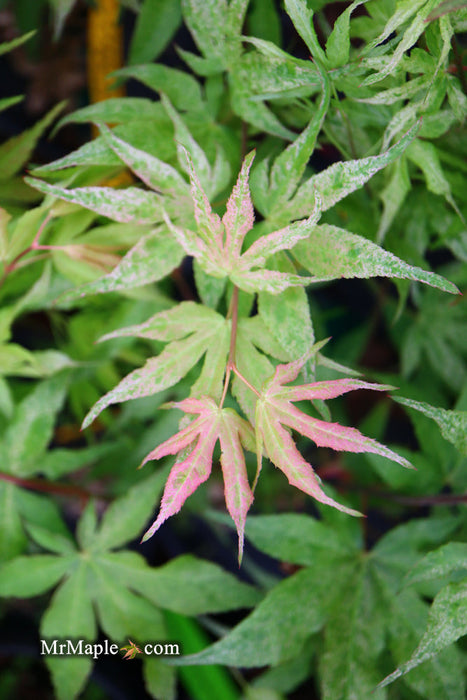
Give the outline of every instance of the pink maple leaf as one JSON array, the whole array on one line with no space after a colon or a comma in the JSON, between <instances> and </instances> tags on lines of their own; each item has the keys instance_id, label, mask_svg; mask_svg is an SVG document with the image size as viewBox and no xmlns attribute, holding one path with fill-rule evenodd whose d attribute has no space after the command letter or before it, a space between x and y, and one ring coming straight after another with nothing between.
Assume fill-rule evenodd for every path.
<instances>
[{"instance_id":1,"label":"pink maple leaf","mask_svg":"<svg viewBox=\"0 0 467 700\"><path fill-rule=\"evenodd\" d=\"M169 475L165 488L158 517L143 537L143 542L151 537L168 517L178 512L186 500L210 475L215 444L219 439L221 448L221 463L225 488L225 496L227 508L237 528L239 545L239 562L242 556L246 515L253 500L253 494L248 481L242 445L253 452L255 448L254 434L250 425L233 410L221 408L209 397L203 397L199 399L189 398L172 405L190 414L199 414L197 418L186 427L148 454L143 463L171 454L176 454L193 445L188 455L175 463Z\"/></svg>"},{"instance_id":2,"label":"pink maple leaf","mask_svg":"<svg viewBox=\"0 0 467 700\"><path fill-rule=\"evenodd\" d=\"M377 385L354 379L343 379L317 382L299 386L284 386L284 384L295 380L307 358L284 365L277 365L273 378L266 382L256 405L256 432L258 463L258 474L261 467L261 454L263 447L271 461L284 472L290 483L321 502L353 515L361 514L340 504L325 494L313 469L300 454L289 432L284 426L291 428L308 437L319 446L325 446L340 451L347 451L356 453L371 452L384 456L409 468L413 467L407 460L378 442L361 434L357 429L313 418L299 410L292 402L307 399L330 399L356 389L369 389L381 391L393 388L385 385Z\"/></svg>"},{"instance_id":3,"label":"pink maple leaf","mask_svg":"<svg viewBox=\"0 0 467 700\"><path fill-rule=\"evenodd\" d=\"M246 235L254 226L254 211L249 186L249 173L255 154L253 150L245 157L236 183L228 200L225 214L221 220L217 214L213 212L207 196L202 187L188 153L186 152L197 231L175 226L168 216L164 214L165 221L177 240L187 253L195 257L208 274L218 278L228 276L235 285L248 292L265 291L276 295L290 286L302 286L316 280L312 278L268 269L264 269L269 257L280 251L292 248L303 239L309 237L320 216L320 198L315 196L315 207L310 217L263 236L242 253L242 249Z\"/></svg>"}]
</instances>

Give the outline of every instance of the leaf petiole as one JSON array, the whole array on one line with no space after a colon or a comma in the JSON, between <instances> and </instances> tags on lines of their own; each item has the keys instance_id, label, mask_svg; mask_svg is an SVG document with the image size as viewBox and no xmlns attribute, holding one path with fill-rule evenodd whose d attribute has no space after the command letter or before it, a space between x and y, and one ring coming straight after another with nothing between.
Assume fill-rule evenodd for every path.
<instances>
[{"instance_id":1,"label":"leaf petiole","mask_svg":"<svg viewBox=\"0 0 467 700\"><path fill-rule=\"evenodd\" d=\"M237 333L238 317L238 302L239 288L234 285L232 296L226 318L227 319L231 318L231 331L229 355L226 367L226 371L223 391L219 407L221 410L225 399L230 380L231 374L233 371L245 385L259 397L261 395L240 372L237 367L235 361L235 354Z\"/></svg>"}]
</instances>

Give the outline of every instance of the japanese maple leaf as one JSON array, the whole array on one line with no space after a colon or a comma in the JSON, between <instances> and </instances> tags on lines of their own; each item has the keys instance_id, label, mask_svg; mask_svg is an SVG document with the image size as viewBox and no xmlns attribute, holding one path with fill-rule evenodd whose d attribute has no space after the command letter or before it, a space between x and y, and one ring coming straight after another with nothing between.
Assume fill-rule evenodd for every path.
<instances>
[{"instance_id":1,"label":"japanese maple leaf","mask_svg":"<svg viewBox=\"0 0 467 700\"><path fill-rule=\"evenodd\" d=\"M191 193L194 205L194 211L198 232L174 226L166 214L165 220L175 237L189 255L195 256L207 273L219 278L229 276L232 282L240 288L249 292L264 291L276 294L291 286L303 286L316 279L314 278L264 269L268 258L279 251L292 248L301 240L308 237L311 233L320 216L320 199L316 196L314 210L310 217L263 236L242 253L242 248L246 234L254 227L254 211L249 188L249 173L255 154L253 150L245 158L236 183L228 200L225 213L222 219L212 210L208 198L201 185L189 156L186 152L191 184Z\"/></svg>"},{"instance_id":2,"label":"japanese maple leaf","mask_svg":"<svg viewBox=\"0 0 467 700\"><path fill-rule=\"evenodd\" d=\"M292 363L277 366L273 377L265 383L260 397L257 402L255 415L258 462L258 473L261 466L261 456L263 445L269 458L287 477L290 483L321 502L353 515L361 514L340 504L325 494L313 469L300 454L290 433L286 428L291 428L308 437L319 446L325 446L340 451L376 453L395 461L406 467L412 468L411 464L404 458L378 442L361 434L357 429L325 421L308 416L293 405L293 401L333 398L355 389L369 389L381 391L393 388L385 385L377 385L354 379L343 379L317 382L299 386L283 386L295 379L306 360L302 358Z\"/></svg>"},{"instance_id":3,"label":"japanese maple leaf","mask_svg":"<svg viewBox=\"0 0 467 700\"><path fill-rule=\"evenodd\" d=\"M126 651L126 653L123 657L123 659L127 659L127 660L135 658L136 655L142 653L141 649L133 642L129 639L129 645L120 648L121 651Z\"/></svg>"},{"instance_id":4,"label":"japanese maple leaf","mask_svg":"<svg viewBox=\"0 0 467 700\"><path fill-rule=\"evenodd\" d=\"M175 463L169 475L165 488L158 517L143 537L143 542L151 537L168 517L178 512L186 500L210 475L215 444L219 439L221 448L221 463L225 488L225 496L227 508L237 528L239 545L239 562L242 556L246 515L253 500L253 494L249 484L242 445L251 451L255 451L254 433L250 425L232 409L220 408L211 398L203 397L199 399L188 398L172 405L183 410L188 414L198 414L198 417L178 433L160 445L147 456L143 463L171 454L179 453L194 444L189 454Z\"/></svg>"}]
</instances>

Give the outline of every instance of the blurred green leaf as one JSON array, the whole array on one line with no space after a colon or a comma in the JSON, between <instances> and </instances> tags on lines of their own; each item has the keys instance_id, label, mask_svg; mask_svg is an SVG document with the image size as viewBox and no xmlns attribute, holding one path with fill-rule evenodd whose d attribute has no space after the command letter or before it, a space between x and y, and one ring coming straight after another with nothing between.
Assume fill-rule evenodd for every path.
<instances>
[{"instance_id":1,"label":"blurred green leaf","mask_svg":"<svg viewBox=\"0 0 467 700\"><path fill-rule=\"evenodd\" d=\"M456 447L462 454L467 455L467 411L446 410L441 408L434 407L428 404L397 396L393 399L403 405L418 411L432 419L437 423L444 438L456 446Z\"/></svg>"},{"instance_id":2,"label":"blurred green leaf","mask_svg":"<svg viewBox=\"0 0 467 700\"><path fill-rule=\"evenodd\" d=\"M173 37L181 23L181 8L179 0L145 0L139 12L130 47L128 62L132 65L153 61L162 53Z\"/></svg>"}]
</instances>

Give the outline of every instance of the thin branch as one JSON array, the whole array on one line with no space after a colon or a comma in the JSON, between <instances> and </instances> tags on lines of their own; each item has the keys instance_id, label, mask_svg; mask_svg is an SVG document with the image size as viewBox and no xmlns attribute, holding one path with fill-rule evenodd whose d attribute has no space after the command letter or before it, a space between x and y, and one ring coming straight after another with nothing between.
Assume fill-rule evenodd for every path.
<instances>
[{"instance_id":1,"label":"thin branch","mask_svg":"<svg viewBox=\"0 0 467 700\"><path fill-rule=\"evenodd\" d=\"M3 274L0 280L0 287L2 286L9 275L18 267L17 263L26 255L34 250L39 250L44 247L39 245L39 240L46 226L52 218L52 214L49 211L39 227L31 244L17 255L10 263L5 265Z\"/></svg>"},{"instance_id":2,"label":"thin branch","mask_svg":"<svg viewBox=\"0 0 467 700\"><path fill-rule=\"evenodd\" d=\"M0 480L12 483L21 487L43 492L47 493L88 500L91 498L98 498L102 500L112 500L107 496L95 494L88 490L72 485L53 482L38 478L30 479L26 479L3 473L0 472Z\"/></svg>"},{"instance_id":3,"label":"thin branch","mask_svg":"<svg viewBox=\"0 0 467 700\"><path fill-rule=\"evenodd\" d=\"M467 494L457 494L451 493L433 494L414 496L385 491L378 488L363 488L355 484L339 481L336 485L340 491L359 493L367 498L371 498L379 500L390 501L413 507L449 505L453 505L467 503ZM324 477L324 470L320 470L320 475Z\"/></svg>"}]
</instances>

